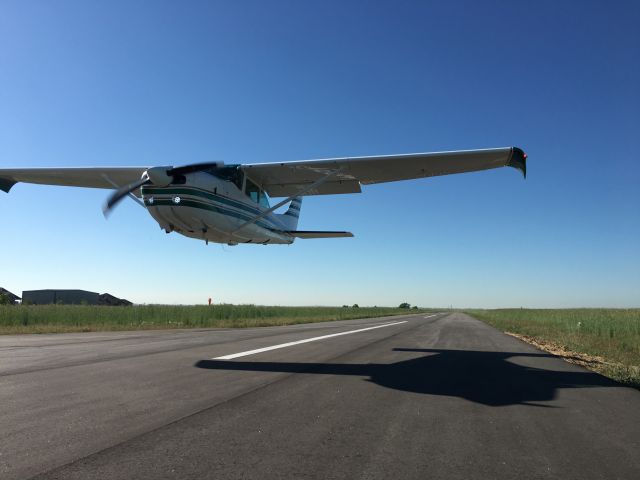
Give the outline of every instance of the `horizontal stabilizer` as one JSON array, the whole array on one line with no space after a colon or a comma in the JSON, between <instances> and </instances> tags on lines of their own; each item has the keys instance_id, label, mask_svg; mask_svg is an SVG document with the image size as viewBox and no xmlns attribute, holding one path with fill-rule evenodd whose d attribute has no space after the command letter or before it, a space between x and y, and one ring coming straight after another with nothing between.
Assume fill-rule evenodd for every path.
<instances>
[{"instance_id":1,"label":"horizontal stabilizer","mask_svg":"<svg viewBox=\"0 0 640 480\"><path fill-rule=\"evenodd\" d=\"M351 232L339 231L287 231L286 233L290 235L295 237L304 239L323 238L332 238L353 237L353 234Z\"/></svg>"}]
</instances>

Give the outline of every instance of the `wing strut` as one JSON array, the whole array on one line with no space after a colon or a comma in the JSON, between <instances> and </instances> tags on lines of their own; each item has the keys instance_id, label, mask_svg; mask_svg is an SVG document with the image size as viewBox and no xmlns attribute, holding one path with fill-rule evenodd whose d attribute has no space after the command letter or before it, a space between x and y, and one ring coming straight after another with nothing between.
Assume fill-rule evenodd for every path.
<instances>
[{"instance_id":1,"label":"wing strut","mask_svg":"<svg viewBox=\"0 0 640 480\"><path fill-rule=\"evenodd\" d=\"M309 191L310 191L324 183L332 176L341 171L345 167L340 167L329 172L324 176L303 189L288 197L267 210L247 221L231 233L232 236L239 231L249 225L253 224L292 200L298 196L302 196Z\"/></svg>"}]
</instances>

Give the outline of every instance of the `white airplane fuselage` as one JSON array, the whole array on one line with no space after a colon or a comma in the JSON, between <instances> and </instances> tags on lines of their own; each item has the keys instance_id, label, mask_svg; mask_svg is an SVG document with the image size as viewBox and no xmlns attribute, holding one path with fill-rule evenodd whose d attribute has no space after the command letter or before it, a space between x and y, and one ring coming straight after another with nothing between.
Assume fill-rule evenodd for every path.
<instances>
[{"instance_id":1,"label":"white airplane fuselage","mask_svg":"<svg viewBox=\"0 0 640 480\"><path fill-rule=\"evenodd\" d=\"M143 186L140 191L145 206L151 215L167 233L175 232L191 238L234 245L240 243L281 244L291 244L296 239L285 232L292 230L289 218L282 214L270 213L252 223L246 224L270 208L265 193L258 190L253 198L243 192L251 181L242 179L240 188L232 181L220 178L206 172L194 172L183 177L183 182L174 183L167 186Z\"/></svg>"}]
</instances>

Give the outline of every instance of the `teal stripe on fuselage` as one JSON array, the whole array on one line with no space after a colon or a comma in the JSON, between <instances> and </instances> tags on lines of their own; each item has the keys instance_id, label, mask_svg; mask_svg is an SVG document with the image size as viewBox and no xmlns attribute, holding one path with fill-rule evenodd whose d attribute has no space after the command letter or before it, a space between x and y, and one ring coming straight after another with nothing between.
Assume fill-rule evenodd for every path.
<instances>
[{"instance_id":1,"label":"teal stripe on fuselage","mask_svg":"<svg viewBox=\"0 0 640 480\"><path fill-rule=\"evenodd\" d=\"M168 206L177 207L184 206L201 209L240 219L241 220L248 221L253 218L223 207L197 200L189 199L181 199L179 204L174 203L172 199L155 199L153 203L150 203L147 199L144 204L148 207L163 206ZM259 220L255 224L267 230L282 234L282 230L278 228L275 228Z\"/></svg>"},{"instance_id":2,"label":"teal stripe on fuselage","mask_svg":"<svg viewBox=\"0 0 640 480\"><path fill-rule=\"evenodd\" d=\"M222 203L246 211L255 215L261 214L262 212L259 208L251 206L239 201L231 199L227 197L203 190L196 187L183 186L181 187L165 187L161 188L155 187L142 187L142 194L161 195L167 194L190 195L197 196Z\"/></svg>"},{"instance_id":3,"label":"teal stripe on fuselage","mask_svg":"<svg viewBox=\"0 0 640 480\"><path fill-rule=\"evenodd\" d=\"M223 196L199 189L195 187L168 187L166 188L142 187L142 195L191 195L239 209L248 212L251 216L247 217L238 213L215 204L215 203L204 203L221 210L220 213L249 221L254 217L261 214L261 210ZM272 224L262 227L272 230L281 231L285 227L272 219L272 218L266 217L255 223L264 225L263 220ZM157 205L160 200L155 200L153 204L149 204L145 199L145 204L149 206ZM174 204L170 199L169 201L172 206L178 206L184 203ZM233 214L226 212L232 212Z\"/></svg>"}]
</instances>

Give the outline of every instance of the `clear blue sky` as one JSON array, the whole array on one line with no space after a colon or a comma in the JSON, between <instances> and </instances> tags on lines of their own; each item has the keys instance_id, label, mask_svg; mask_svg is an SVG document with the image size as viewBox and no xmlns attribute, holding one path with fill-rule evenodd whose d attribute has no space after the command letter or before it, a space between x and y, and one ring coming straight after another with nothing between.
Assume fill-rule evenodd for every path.
<instances>
[{"instance_id":1,"label":"clear blue sky","mask_svg":"<svg viewBox=\"0 0 640 480\"><path fill-rule=\"evenodd\" d=\"M39 288L78 288L111 293L142 303L204 303L209 296L219 303L396 305L404 301L423 306L486 307L640 306L640 3L633 1L490 1L486 2L328 1L314 2L8 1L0 0L0 167L174 165L211 160L243 163L520 145L529 155L529 175L525 182L513 168L367 187L358 195L307 197L303 204L300 229L351 229L354 239L297 241L293 246L219 246L162 233L149 214L128 200L105 222L100 210L108 191L18 184L9 195L0 194L0 285L14 292Z\"/></svg>"}]
</instances>

